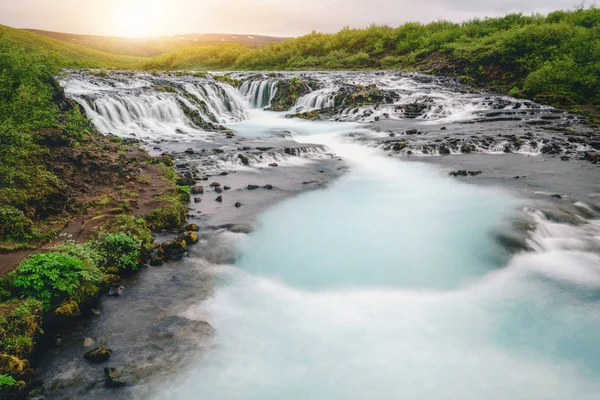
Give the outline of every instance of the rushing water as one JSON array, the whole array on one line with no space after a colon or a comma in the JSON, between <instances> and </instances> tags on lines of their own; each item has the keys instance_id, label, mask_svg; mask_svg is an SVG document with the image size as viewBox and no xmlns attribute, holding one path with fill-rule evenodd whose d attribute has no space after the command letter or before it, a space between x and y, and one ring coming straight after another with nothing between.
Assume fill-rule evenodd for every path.
<instances>
[{"instance_id":1,"label":"rushing water","mask_svg":"<svg viewBox=\"0 0 600 400\"><path fill-rule=\"evenodd\" d=\"M275 79L246 80L237 94L213 81L208 86L222 94L207 96L207 119L227 124L242 141L290 140L324 146L347 164L349 171L325 189L303 193L277 204L259 216L256 230L243 239L235 265L217 264L206 268L218 281L214 295L181 313L185 318L208 321L215 329L212 346L175 377L145 384L133 394L141 398L256 400L285 399L499 399L597 399L600 392L600 348L596 345L600 332L600 256L600 226L596 220L579 217L580 225L548 220L545 213L528 207L533 201L508 189L460 183L427 164L402 162L351 138L381 135L355 122L312 122L286 118L284 113L261 111L275 95ZM149 77L130 80L126 88L84 88L91 82L74 79L66 90L81 102L102 131L126 135L132 130L149 139L196 136L211 142L218 139L193 127L180 110L174 94L143 92ZM494 101L446 88L438 82L422 83L403 76L375 75L379 86L401 85L401 104L426 95L432 105L419 122L425 126L437 119L449 123L468 120ZM529 250L510 254L496 239L496 232L507 228L524 208L533 228L527 232ZM324 87L298 100L294 110L329 107L335 79L326 74ZM187 89L200 95L202 83L186 82ZM582 203L579 207L595 217L594 208ZM146 101L139 91L155 99ZM366 79L352 75L344 79Z\"/></svg>"}]
</instances>

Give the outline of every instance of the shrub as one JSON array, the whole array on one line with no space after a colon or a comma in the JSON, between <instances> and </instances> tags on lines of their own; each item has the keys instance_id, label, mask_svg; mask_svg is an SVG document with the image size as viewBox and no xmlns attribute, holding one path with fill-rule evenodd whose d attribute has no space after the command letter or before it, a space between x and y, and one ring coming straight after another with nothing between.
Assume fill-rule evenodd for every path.
<instances>
[{"instance_id":1,"label":"shrub","mask_svg":"<svg viewBox=\"0 0 600 400\"><path fill-rule=\"evenodd\" d=\"M48 252L46 253L33 255L23 261L13 273L14 277L12 284L18 295L22 298L32 298L42 302L44 309L48 310L68 298L81 299L86 298L98 291L96 284L101 283L102 275L99 269L95 267L91 267L81 260L68 254L56 252Z\"/></svg>"},{"instance_id":2,"label":"shrub","mask_svg":"<svg viewBox=\"0 0 600 400\"><path fill-rule=\"evenodd\" d=\"M32 226L32 221L28 218L27 218L23 212L11 206L6 206L4 207L0 207L0 240L22 241L31 238L32 234L31 228Z\"/></svg>"},{"instance_id":3,"label":"shrub","mask_svg":"<svg viewBox=\"0 0 600 400\"><path fill-rule=\"evenodd\" d=\"M106 234L101 238L98 249L101 256L101 266L107 268L116 268L120 271L130 273L138 271L142 258L142 242L140 239L124 233L117 233L115 234Z\"/></svg>"},{"instance_id":4,"label":"shrub","mask_svg":"<svg viewBox=\"0 0 600 400\"><path fill-rule=\"evenodd\" d=\"M123 214L111 221L108 227L110 233L116 233L120 232L129 234L137 238L141 241L141 248L142 252L146 252L152 249L154 241L154 238L144 219L140 217L136 217L132 215Z\"/></svg>"},{"instance_id":5,"label":"shrub","mask_svg":"<svg viewBox=\"0 0 600 400\"><path fill-rule=\"evenodd\" d=\"M66 254L76 258L84 263L89 269L97 268L101 259L101 256L95 248L93 243L88 242L80 244L70 241L60 245L56 246L51 250L58 252Z\"/></svg>"}]
</instances>

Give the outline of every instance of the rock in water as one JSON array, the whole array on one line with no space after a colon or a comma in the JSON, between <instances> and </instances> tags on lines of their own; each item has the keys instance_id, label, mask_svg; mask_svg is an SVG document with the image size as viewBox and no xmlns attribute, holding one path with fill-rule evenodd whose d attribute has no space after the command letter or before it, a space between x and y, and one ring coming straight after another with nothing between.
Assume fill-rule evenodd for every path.
<instances>
[{"instance_id":1,"label":"rock in water","mask_svg":"<svg viewBox=\"0 0 600 400\"><path fill-rule=\"evenodd\" d=\"M109 388L119 388L128 385L134 384L137 380L133 374L126 369L122 367L108 367L104 369L105 378L105 386Z\"/></svg>"},{"instance_id":2,"label":"rock in water","mask_svg":"<svg viewBox=\"0 0 600 400\"><path fill-rule=\"evenodd\" d=\"M220 187L216 187L215 190L216 193L222 193L223 191L224 190Z\"/></svg>"},{"instance_id":3,"label":"rock in water","mask_svg":"<svg viewBox=\"0 0 600 400\"><path fill-rule=\"evenodd\" d=\"M223 200L222 196L220 194L215 200L218 202L222 202Z\"/></svg>"},{"instance_id":4,"label":"rock in water","mask_svg":"<svg viewBox=\"0 0 600 400\"><path fill-rule=\"evenodd\" d=\"M195 232L191 231L187 231L182 235L178 236L178 239L182 239L189 245L197 243L199 240L198 236Z\"/></svg>"},{"instance_id":5,"label":"rock in water","mask_svg":"<svg viewBox=\"0 0 600 400\"><path fill-rule=\"evenodd\" d=\"M197 197L195 198L194 199L194 203L196 203L196 204L201 202L202 200L203 199Z\"/></svg>"},{"instance_id":6,"label":"rock in water","mask_svg":"<svg viewBox=\"0 0 600 400\"><path fill-rule=\"evenodd\" d=\"M83 342L83 347L91 347L95 345L95 341L92 338L86 337Z\"/></svg>"},{"instance_id":7,"label":"rock in water","mask_svg":"<svg viewBox=\"0 0 600 400\"><path fill-rule=\"evenodd\" d=\"M185 239L180 237L175 238L175 239L162 243L157 253L162 252L164 260L176 260L180 259L187 250L187 243Z\"/></svg>"},{"instance_id":8,"label":"rock in water","mask_svg":"<svg viewBox=\"0 0 600 400\"><path fill-rule=\"evenodd\" d=\"M236 208L240 208L242 205L242 203L240 202L236 202L235 205Z\"/></svg>"},{"instance_id":9,"label":"rock in water","mask_svg":"<svg viewBox=\"0 0 600 400\"><path fill-rule=\"evenodd\" d=\"M125 288L122 286L111 286L109 290L108 296L120 296Z\"/></svg>"},{"instance_id":10,"label":"rock in water","mask_svg":"<svg viewBox=\"0 0 600 400\"><path fill-rule=\"evenodd\" d=\"M242 163L244 165L248 165L250 164L249 159L245 156L241 154L239 154L238 157Z\"/></svg>"},{"instance_id":11,"label":"rock in water","mask_svg":"<svg viewBox=\"0 0 600 400\"><path fill-rule=\"evenodd\" d=\"M202 194L204 193L204 189L202 185L195 185L191 187L191 193L194 194Z\"/></svg>"},{"instance_id":12,"label":"rock in water","mask_svg":"<svg viewBox=\"0 0 600 400\"><path fill-rule=\"evenodd\" d=\"M249 184L247 187L248 190L254 190L259 188L259 186L257 185Z\"/></svg>"},{"instance_id":13,"label":"rock in water","mask_svg":"<svg viewBox=\"0 0 600 400\"><path fill-rule=\"evenodd\" d=\"M189 224L181 228L180 228L179 232L181 233L189 231L198 232L199 229L197 225L192 223L193 224Z\"/></svg>"},{"instance_id":14,"label":"rock in water","mask_svg":"<svg viewBox=\"0 0 600 400\"><path fill-rule=\"evenodd\" d=\"M111 350L106 348L96 348L89 351L84 354L84 358L91 363L101 363L106 361L110 358Z\"/></svg>"}]
</instances>

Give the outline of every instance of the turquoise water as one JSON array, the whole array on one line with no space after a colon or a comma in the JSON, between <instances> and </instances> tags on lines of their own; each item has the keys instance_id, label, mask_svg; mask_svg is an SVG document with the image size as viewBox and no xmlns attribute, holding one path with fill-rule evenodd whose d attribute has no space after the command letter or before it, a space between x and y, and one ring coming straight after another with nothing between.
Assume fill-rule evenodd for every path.
<instances>
[{"instance_id":1,"label":"turquoise water","mask_svg":"<svg viewBox=\"0 0 600 400\"><path fill-rule=\"evenodd\" d=\"M241 260L234 266L213 266L213 272L221 283L213 297L186 313L188 317L208 320L216 329L213 346L179 378L157 393L154 398L249 400L352 400L425 399L429 400L532 399L600 399L600 351L595 344L600 334L600 258L596 254L560 249L508 257L493 239L493 233L507 223L521 201L503 190L464 185L422 165L404 163L343 140L339 133L352 131L357 126L314 123L314 130L274 116L237 126L236 134L256 137L275 126L311 137L302 140L325 144L350 165L349 173L326 189L302 194L278 205L261 216L257 230L243 242Z\"/></svg>"}]
</instances>

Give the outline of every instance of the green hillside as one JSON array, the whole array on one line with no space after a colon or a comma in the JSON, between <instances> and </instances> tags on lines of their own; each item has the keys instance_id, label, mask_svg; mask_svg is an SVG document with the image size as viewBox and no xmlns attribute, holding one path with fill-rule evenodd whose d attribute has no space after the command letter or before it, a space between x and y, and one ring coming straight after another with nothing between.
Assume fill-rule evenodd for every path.
<instances>
[{"instance_id":1,"label":"green hillside","mask_svg":"<svg viewBox=\"0 0 600 400\"><path fill-rule=\"evenodd\" d=\"M67 43L54 39L38 35L27 31L15 29L6 26L0 25L0 36L6 45L10 44L24 48L27 52L38 53L44 52L60 66L66 68L133 68L144 59L143 58L130 56L118 55L100 51L74 44Z\"/></svg>"},{"instance_id":2,"label":"green hillside","mask_svg":"<svg viewBox=\"0 0 600 400\"><path fill-rule=\"evenodd\" d=\"M188 47L207 46L217 45L225 43L235 43L251 48L259 48L271 43L279 43L288 38L255 35L221 34L186 34L154 38L127 38L110 36L82 35L48 31L29 29L26 31L72 44L76 44L93 49L116 54L144 57L151 57Z\"/></svg>"}]
</instances>

